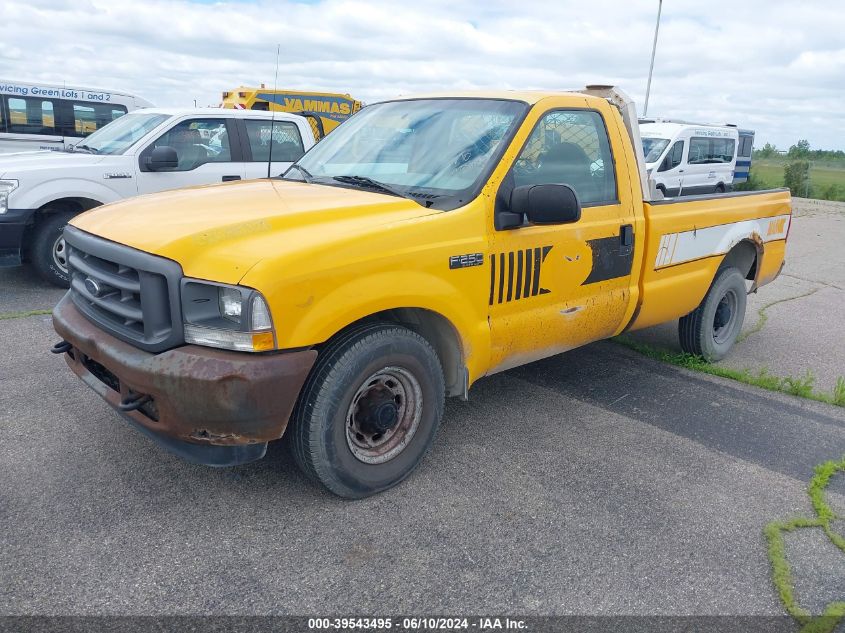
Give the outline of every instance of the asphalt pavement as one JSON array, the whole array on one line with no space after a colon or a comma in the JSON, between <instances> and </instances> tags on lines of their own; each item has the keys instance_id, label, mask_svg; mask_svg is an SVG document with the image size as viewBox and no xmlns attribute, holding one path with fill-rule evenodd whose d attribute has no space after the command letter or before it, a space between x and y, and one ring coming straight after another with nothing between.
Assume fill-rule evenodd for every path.
<instances>
[{"instance_id":1,"label":"asphalt pavement","mask_svg":"<svg viewBox=\"0 0 845 633\"><path fill-rule=\"evenodd\" d=\"M272 445L265 460L238 468L214 469L188 464L156 447L126 424L46 349L56 340L47 314L0 318L0 614L86 615L107 614L521 614L625 614L776 615L785 613L774 588L762 530L771 521L814 515L806 490L816 464L845 454L845 409L761 390L655 362L607 341L479 381L466 402L450 399L438 439L419 469L399 487L364 501L341 501L311 484L295 468L282 445ZM819 612L831 599L845 599L845 555L814 534L794 533L786 543L799 603ZM52 307L62 292L39 283L27 269L0 270L0 316ZM837 475L827 495L832 506L845 509L845 482ZM761 339L780 319L772 312Z\"/></svg>"}]
</instances>

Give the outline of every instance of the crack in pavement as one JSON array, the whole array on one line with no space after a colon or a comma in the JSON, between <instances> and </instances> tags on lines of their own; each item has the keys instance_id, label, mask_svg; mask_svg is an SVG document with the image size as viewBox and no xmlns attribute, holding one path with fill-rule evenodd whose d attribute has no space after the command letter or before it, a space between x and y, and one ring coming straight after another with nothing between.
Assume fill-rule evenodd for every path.
<instances>
[{"instance_id":1,"label":"crack in pavement","mask_svg":"<svg viewBox=\"0 0 845 633\"><path fill-rule=\"evenodd\" d=\"M786 273L782 273L782 276L810 283L818 284L824 286L832 288L839 290L845 290L845 287L832 283L823 281L810 279L791 274Z\"/></svg>"},{"instance_id":2,"label":"crack in pavement","mask_svg":"<svg viewBox=\"0 0 845 633\"><path fill-rule=\"evenodd\" d=\"M815 467L815 474L810 483L808 491L816 516L812 518L800 517L784 522L778 521L770 522L764 529L772 571L772 579L782 603L787 611L802 627L801 632L831 633L845 617L845 601L835 601L827 604L822 614L815 616L797 603L794 593L794 581L791 567L786 558L784 534L805 528L821 528L828 539L845 555L845 538L831 529L831 523L838 517L826 500L824 494L833 476L839 472L845 472L845 456L839 462L828 461Z\"/></svg>"},{"instance_id":3,"label":"crack in pavement","mask_svg":"<svg viewBox=\"0 0 845 633\"><path fill-rule=\"evenodd\" d=\"M743 333L738 337L736 342L740 343L746 340L752 335L761 331L768 320L767 310L772 307L779 304L810 296L817 292L821 289L817 287L809 291L799 295L779 299L766 304L757 310L758 318L754 326L748 331Z\"/></svg>"}]
</instances>

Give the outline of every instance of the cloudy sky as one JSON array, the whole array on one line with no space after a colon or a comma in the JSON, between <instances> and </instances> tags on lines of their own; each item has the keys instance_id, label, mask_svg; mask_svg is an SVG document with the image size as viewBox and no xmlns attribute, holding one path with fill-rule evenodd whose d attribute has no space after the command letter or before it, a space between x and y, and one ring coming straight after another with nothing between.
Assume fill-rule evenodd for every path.
<instances>
[{"instance_id":1,"label":"cloudy sky","mask_svg":"<svg viewBox=\"0 0 845 633\"><path fill-rule=\"evenodd\" d=\"M277 43L282 45L279 87L346 92L367 102L418 91L458 88L570 88L592 83L615 83L630 93L642 108L658 0L509 0L434 0L202 1L178 0L3 0L0 78L11 80L54 82L130 91L161 105L218 104L221 91L241 85L273 84ZM837 0L665 0L648 114L703 121L728 121L757 130L757 147L768 141L785 148L804 137L816 148L845 149L845 4Z\"/></svg>"}]
</instances>

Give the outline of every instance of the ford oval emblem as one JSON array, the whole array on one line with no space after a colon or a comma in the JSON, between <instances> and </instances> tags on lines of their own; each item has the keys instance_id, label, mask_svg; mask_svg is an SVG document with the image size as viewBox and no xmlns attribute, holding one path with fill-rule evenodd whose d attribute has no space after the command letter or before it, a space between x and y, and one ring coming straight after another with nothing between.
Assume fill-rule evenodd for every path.
<instances>
[{"instance_id":1,"label":"ford oval emblem","mask_svg":"<svg viewBox=\"0 0 845 633\"><path fill-rule=\"evenodd\" d=\"M95 297L100 297L101 288L100 284L95 280L90 277L85 277L84 284L86 288L91 295Z\"/></svg>"}]
</instances>

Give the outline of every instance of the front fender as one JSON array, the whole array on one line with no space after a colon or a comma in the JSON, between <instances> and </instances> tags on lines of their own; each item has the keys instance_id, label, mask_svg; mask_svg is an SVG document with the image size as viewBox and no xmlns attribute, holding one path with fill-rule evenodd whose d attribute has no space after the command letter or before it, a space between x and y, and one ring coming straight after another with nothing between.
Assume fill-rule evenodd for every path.
<instances>
[{"instance_id":1,"label":"front fender","mask_svg":"<svg viewBox=\"0 0 845 633\"><path fill-rule=\"evenodd\" d=\"M417 308L432 311L447 319L455 329L461 342L462 353L471 381L483 374L489 362L490 334L485 311L486 305L485 297L471 289L483 290L484 270L480 268L482 285L471 283L468 274L466 289L457 287L442 277L425 271L398 270L379 272L351 279L322 295L315 291L297 302L278 309L277 330L280 348L306 347L325 342L345 327L373 314L398 308Z\"/></svg>"},{"instance_id":2,"label":"front fender","mask_svg":"<svg viewBox=\"0 0 845 633\"><path fill-rule=\"evenodd\" d=\"M9 202L16 208L37 209L57 200L65 198L83 198L95 200L103 204L117 201L124 198L109 187L92 181L69 178L60 178L40 183L30 188L24 188L25 184L17 191L17 195Z\"/></svg>"}]
</instances>

